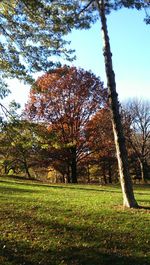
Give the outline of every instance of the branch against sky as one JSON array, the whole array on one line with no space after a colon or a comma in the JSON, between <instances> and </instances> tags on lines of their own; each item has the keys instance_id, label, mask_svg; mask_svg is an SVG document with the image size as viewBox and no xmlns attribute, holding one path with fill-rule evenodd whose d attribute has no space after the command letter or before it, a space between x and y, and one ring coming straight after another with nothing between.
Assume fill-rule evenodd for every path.
<instances>
[{"instance_id":1,"label":"branch against sky","mask_svg":"<svg viewBox=\"0 0 150 265\"><path fill-rule=\"evenodd\" d=\"M67 42L64 37L67 34L74 28L78 29L85 28L89 28L98 19L98 15L96 7L96 1L78 1L76 0L72 1L68 0L64 1L60 0L49 1L35 0L12 0L10 1L4 0L0 2L0 32L1 36L0 43L0 49L1 53L0 62L0 77L3 78L17 77L18 79L30 81L32 80L31 73L42 71L47 71L54 66L57 58L62 57L69 60L73 58L72 50L70 50ZM105 6L107 13L122 7L129 7L138 9L145 8L146 14L147 23L149 18L148 13L149 1L141 0L140 1L126 0L122 1L118 0L107 0Z\"/></svg>"},{"instance_id":2,"label":"branch against sky","mask_svg":"<svg viewBox=\"0 0 150 265\"><path fill-rule=\"evenodd\" d=\"M94 16L89 11L88 13L80 16L80 22L75 19L77 12L81 10L83 5L80 6L79 1L67 1L65 2L61 0L57 1L27 0L15 0L9 1L5 0L0 2L0 35L1 33L0 46L1 55L0 62L0 70L1 78L17 77L18 79L32 81L31 74L40 71L47 71L55 65L54 60L56 63L56 57L62 56L64 59L73 60L72 51L66 46L70 43L63 38L73 27L78 28L90 28L90 23L95 20Z\"/></svg>"}]
</instances>

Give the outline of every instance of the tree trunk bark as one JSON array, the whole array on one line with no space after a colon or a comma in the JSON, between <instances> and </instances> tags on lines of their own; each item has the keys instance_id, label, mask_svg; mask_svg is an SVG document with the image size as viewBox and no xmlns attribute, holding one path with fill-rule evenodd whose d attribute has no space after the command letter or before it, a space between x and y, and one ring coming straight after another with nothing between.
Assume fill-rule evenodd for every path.
<instances>
[{"instance_id":1,"label":"tree trunk bark","mask_svg":"<svg viewBox=\"0 0 150 265\"><path fill-rule=\"evenodd\" d=\"M87 165L87 183L90 183L91 179L90 181L90 174L89 165Z\"/></svg>"},{"instance_id":2,"label":"tree trunk bark","mask_svg":"<svg viewBox=\"0 0 150 265\"><path fill-rule=\"evenodd\" d=\"M8 174L8 171L7 166L8 168L7 164L4 164L4 174Z\"/></svg>"},{"instance_id":3,"label":"tree trunk bark","mask_svg":"<svg viewBox=\"0 0 150 265\"><path fill-rule=\"evenodd\" d=\"M70 183L71 182L70 179L70 166L68 162L67 169L66 179L65 183Z\"/></svg>"},{"instance_id":4,"label":"tree trunk bark","mask_svg":"<svg viewBox=\"0 0 150 265\"><path fill-rule=\"evenodd\" d=\"M112 173L111 162L109 158L108 163L108 174L109 184L112 184Z\"/></svg>"},{"instance_id":5,"label":"tree trunk bark","mask_svg":"<svg viewBox=\"0 0 150 265\"><path fill-rule=\"evenodd\" d=\"M71 150L71 182L73 183L77 183L77 169L76 154L76 147L72 147Z\"/></svg>"},{"instance_id":6,"label":"tree trunk bark","mask_svg":"<svg viewBox=\"0 0 150 265\"><path fill-rule=\"evenodd\" d=\"M112 59L112 55L110 47L109 37L107 27L107 22L105 12L105 5L104 0L98 1L100 0L96 0L98 8L102 26L102 30L104 43L103 52L105 63L105 69L106 73L108 90L109 94L109 101L112 119L112 123L114 135L118 164L120 179L121 186L123 195L123 205L126 207L131 208L137 208L138 206L134 196L131 179L129 173L128 161L126 145L125 144L125 139L121 122L121 117L119 111L119 107L118 96L116 92L116 88L115 75L113 70Z\"/></svg>"},{"instance_id":7,"label":"tree trunk bark","mask_svg":"<svg viewBox=\"0 0 150 265\"><path fill-rule=\"evenodd\" d=\"M31 177L28 166L26 162L24 162L25 171L29 179L30 177L31 179Z\"/></svg>"},{"instance_id":8,"label":"tree trunk bark","mask_svg":"<svg viewBox=\"0 0 150 265\"><path fill-rule=\"evenodd\" d=\"M141 177L142 183L145 183L146 181L146 166L144 165L146 165L145 161L141 160L140 159L140 163Z\"/></svg>"},{"instance_id":9,"label":"tree trunk bark","mask_svg":"<svg viewBox=\"0 0 150 265\"><path fill-rule=\"evenodd\" d=\"M106 164L104 160L102 163L102 165L103 179L105 184L107 184L106 170Z\"/></svg>"}]
</instances>

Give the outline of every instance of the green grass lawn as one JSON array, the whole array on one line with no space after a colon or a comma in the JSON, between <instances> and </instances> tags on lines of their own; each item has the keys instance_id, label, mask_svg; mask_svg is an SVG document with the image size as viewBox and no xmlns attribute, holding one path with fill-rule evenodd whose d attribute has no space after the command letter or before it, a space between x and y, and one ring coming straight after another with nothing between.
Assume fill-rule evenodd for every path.
<instances>
[{"instance_id":1,"label":"green grass lawn","mask_svg":"<svg viewBox=\"0 0 150 265\"><path fill-rule=\"evenodd\" d=\"M0 178L0 195L1 199L0 206L0 265L65 265L99 265L103 264L128 265L150 264L150 186L135 186L135 193L137 201L144 208L138 209L123 209L122 204L122 195L119 186L77 185L46 185L36 182L28 182L16 180L11 180L11 178Z\"/></svg>"}]
</instances>

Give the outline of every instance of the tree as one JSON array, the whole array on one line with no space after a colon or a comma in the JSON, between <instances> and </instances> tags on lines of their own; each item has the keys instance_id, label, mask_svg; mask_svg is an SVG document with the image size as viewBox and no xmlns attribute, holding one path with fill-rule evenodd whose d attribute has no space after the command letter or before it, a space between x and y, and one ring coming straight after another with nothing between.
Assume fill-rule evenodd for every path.
<instances>
[{"instance_id":1,"label":"tree","mask_svg":"<svg viewBox=\"0 0 150 265\"><path fill-rule=\"evenodd\" d=\"M127 120L130 125L130 129L127 134L127 138L139 162L141 170L141 178L144 183L147 178L147 171L148 159L150 155L150 102L145 100L146 101L142 100L134 99L128 102L124 105Z\"/></svg>"},{"instance_id":2,"label":"tree","mask_svg":"<svg viewBox=\"0 0 150 265\"><path fill-rule=\"evenodd\" d=\"M3 173L8 174L11 169L14 173L18 173L22 171L25 171L28 177L32 177L30 175L29 169L29 165L31 162L31 150L33 151L32 146L33 148L33 143L31 140L31 133L29 129L29 126L27 130L27 126L28 125L23 122L18 121L14 120L16 121L7 122L3 122L3 126L1 131L1 135L0 148L3 159L3 163L2 163L5 169Z\"/></svg>"},{"instance_id":3,"label":"tree","mask_svg":"<svg viewBox=\"0 0 150 265\"><path fill-rule=\"evenodd\" d=\"M109 102L111 113L113 129L117 155L119 172L120 176L120 180L123 194L123 205L126 207L139 207L135 199L132 186L131 178L129 172L128 159L127 152L121 119L119 108L118 96L116 90L115 74L114 73L112 61L112 55L111 51L108 31L107 26L107 22L106 15L110 13L112 9L118 9L122 7L142 9L140 8L145 7L149 7L150 3L143 1L129 1L131 0L122 1L96 0L88 3L86 7L82 10L89 8L91 3L93 9L95 3L96 7L99 13L99 17L101 21L104 44L103 52L105 63L107 82L109 97Z\"/></svg>"},{"instance_id":4,"label":"tree","mask_svg":"<svg viewBox=\"0 0 150 265\"><path fill-rule=\"evenodd\" d=\"M106 15L110 13L112 9L113 11L122 7L141 9L149 7L150 5L147 1L141 0L142 1L126 0L119 1L103 0L95 0L91 1L84 1L86 3L83 8L83 1L80 0L79 17L80 21L80 14L91 12L98 11L102 26L102 30L104 43L103 53L105 61L105 67L106 71L107 83L109 94L109 102L111 113L113 129L117 155L119 172L120 176L120 180L123 194L123 205L127 207L139 207L135 199L132 186L131 178L129 173L128 158L127 152L121 119L119 108L118 96L116 90L115 74L114 73L112 61L112 55L111 51L108 31L107 26L107 22ZM149 22L148 19L147 17L147 22Z\"/></svg>"},{"instance_id":5,"label":"tree","mask_svg":"<svg viewBox=\"0 0 150 265\"><path fill-rule=\"evenodd\" d=\"M72 23L72 19L70 19L76 12L79 6L78 1L73 2L68 0L66 4L61 0L50 1L44 0L12 0L10 1L4 0L0 2L0 34L1 32L0 47L1 54L0 63L0 75L2 82L6 78L10 77L14 78L15 77L21 80L32 81L33 79L32 73L42 71L46 72L56 64L57 66L56 59L54 63L54 56L62 56L66 59L71 60L73 51L65 47L68 43L63 36L69 32ZM91 20L91 16L82 16L80 19L80 27L88 27ZM79 22L73 24L77 29L79 26Z\"/></svg>"},{"instance_id":6,"label":"tree","mask_svg":"<svg viewBox=\"0 0 150 265\"><path fill-rule=\"evenodd\" d=\"M96 112L96 113L92 118L87 125L86 131L87 135L87 138L89 142L89 149L91 152L90 158L92 158L88 161L92 164L98 165L98 168L102 167L101 168L102 173L105 184L108 183L106 182L112 183L113 179L112 180L113 172L112 173L114 165L115 167L115 176L117 175L116 164L115 146L114 143L112 125L110 115L110 110L106 107Z\"/></svg>"},{"instance_id":7,"label":"tree","mask_svg":"<svg viewBox=\"0 0 150 265\"><path fill-rule=\"evenodd\" d=\"M65 158L68 162L71 169L71 181L76 184L77 181L77 164L79 160L81 160L87 151L87 143L85 136L84 129L87 123L95 112L101 108L105 103L107 92L103 87L103 83L90 72L85 71L82 69L77 69L74 67L70 67L64 66L48 73L39 78L31 89L30 93L30 97L25 111L26 117L30 118L33 121L41 121L52 126L52 130L56 132L57 136L57 148L65 149L66 154Z\"/></svg>"},{"instance_id":8,"label":"tree","mask_svg":"<svg viewBox=\"0 0 150 265\"><path fill-rule=\"evenodd\" d=\"M128 163L126 147L122 127L119 109L118 99L116 89L115 77L112 64L112 55L110 47L109 37L107 27L106 15L110 13L112 10L116 10L122 7L131 8L135 8L139 10L143 8L147 9L150 5L149 1L141 0L140 1L134 0L109 0L73 1L65 0L67 1L47 1L24 0L17 2L13 0L13 11L19 12L15 14L28 14L25 18L25 20L17 17L18 24L25 25L26 30L19 30L17 35L25 37L28 33L35 36L25 43L26 44L39 40L36 33L39 25L39 29L44 25L48 29L46 21L51 22L47 24L52 25L51 32L55 34L49 37L53 37L56 33L55 26L60 34L58 38L60 40L60 35L69 32L73 27L78 28L89 28L91 23L95 21L98 18L97 11L99 12L99 17L102 24L102 30L104 38L104 53L108 90L109 88L109 100L111 112L113 128L117 154L121 185L123 193L123 204L127 207L138 207L137 203L134 197L133 190L128 168ZM31 63L29 63L28 68L33 65L33 69L39 69L40 64L37 65L36 59L43 58L42 54L37 52L41 50L45 54L43 47L40 50L40 45L35 45L34 49L29 48L31 58L29 57ZM41 17L45 19L43 24L35 23L36 28L32 27L31 22L33 21L33 16L38 21ZM146 21L148 24L150 20L147 12L146 11ZM30 18L28 13L31 13L32 7L35 12ZM16 50L13 45L11 52L7 54L14 54L14 50ZM29 18L29 23L26 25L26 17ZM56 53L56 47L54 44L54 53ZM4 22L9 20L5 16ZM4 8L8 13L9 8ZM47 5L49 10L45 11L45 6L47 9ZM44 60L41 66L45 65ZM66 28L62 30L62 25ZM31 28L32 28L33 34L31 34ZM49 18L53 18L53 19L49 21ZM25 31L25 35L21 33ZM29 56L29 52L25 53ZM9 69L9 67L2 67L5 68ZM18 9L15 9L17 5ZM34 55L33 59L32 51ZM19 6L16 4L19 3ZM36 68L34 65L35 62ZM25 6L25 8L21 8Z\"/></svg>"},{"instance_id":9,"label":"tree","mask_svg":"<svg viewBox=\"0 0 150 265\"><path fill-rule=\"evenodd\" d=\"M105 65L107 81L107 84L109 92L109 101L112 119L112 123L116 148L120 178L121 185L123 194L123 205L129 207L137 207L137 203L134 197L134 195L131 180L129 173L129 170L127 152L125 142L125 138L123 132L123 128L121 123L121 119L119 111L119 106L118 97L116 92L116 88L115 75L113 70L112 59L112 55L110 45L108 32L107 28L106 11L106 2L102 0L103 1L96 1L97 3L98 8L102 26L103 37L104 41L104 53L103 53L105 61Z\"/></svg>"},{"instance_id":10,"label":"tree","mask_svg":"<svg viewBox=\"0 0 150 265\"><path fill-rule=\"evenodd\" d=\"M22 121L18 120L9 120L8 122L4 121L1 127L0 145L1 161L1 167L3 168L3 172L7 175L11 169L15 174L25 173L28 178L31 178L30 170L38 167L42 167L46 166L50 164L50 160L52 156L52 145L50 144L53 140L53 135L47 129L43 124L33 124L23 120ZM47 158L47 153L48 151L49 158ZM48 150L47 145L49 148Z\"/></svg>"}]
</instances>

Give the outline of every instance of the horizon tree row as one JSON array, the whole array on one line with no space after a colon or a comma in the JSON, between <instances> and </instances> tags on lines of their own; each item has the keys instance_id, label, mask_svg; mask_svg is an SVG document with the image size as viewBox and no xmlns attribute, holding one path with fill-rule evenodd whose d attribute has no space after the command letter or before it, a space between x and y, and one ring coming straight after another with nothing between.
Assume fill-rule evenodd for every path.
<instances>
[{"instance_id":1,"label":"horizon tree row","mask_svg":"<svg viewBox=\"0 0 150 265\"><path fill-rule=\"evenodd\" d=\"M36 170L37 175L43 174L39 167L47 172L54 169L59 181L71 183L84 182L97 182L110 183L118 181L118 176L117 161L115 151L114 139L109 108L108 107L108 94L106 89L100 79L90 72L65 65L65 66L49 72L40 77L31 88L29 99L24 112L22 120L12 120L9 122L4 121L1 130L1 162L2 172L6 174L10 172L18 173L25 172L29 179ZM149 102L134 100L130 100L123 108L121 114L125 132L128 147L131 173L134 178L144 181L149 178L149 162L150 152L149 148L150 128L150 106Z\"/></svg>"}]
</instances>

